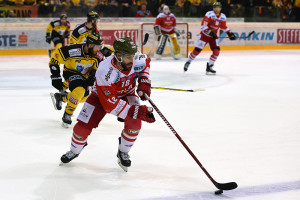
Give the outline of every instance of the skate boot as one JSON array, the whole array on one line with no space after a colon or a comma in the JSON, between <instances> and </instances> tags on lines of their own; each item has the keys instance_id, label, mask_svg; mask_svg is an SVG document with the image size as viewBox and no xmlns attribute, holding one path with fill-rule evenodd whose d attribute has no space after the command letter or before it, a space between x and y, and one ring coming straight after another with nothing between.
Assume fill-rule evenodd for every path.
<instances>
[{"instance_id":1,"label":"skate boot","mask_svg":"<svg viewBox=\"0 0 300 200\"><path fill-rule=\"evenodd\" d=\"M64 96L68 93L64 92L62 93L50 93L51 98L55 109L57 110L61 110L62 109L62 105L63 99L62 100L63 96Z\"/></svg>"},{"instance_id":2,"label":"skate boot","mask_svg":"<svg viewBox=\"0 0 300 200\"><path fill-rule=\"evenodd\" d=\"M68 163L74 159L79 156L79 154L75 154L71 151L66 152L63 156L62 154L61 161L63 163Z\"/></svg>"},{"instance_id":3,"label":"skate boot","mask_svg":"<svg viewBox=\"0 0 300 200\"><path fill-rule=\"evenodd\" d=\"M64 112L64 114L62 118L62 126L66 128L70 127L68 126L71 125L72 122L71 117L73 115L67 114L69 113Z\"/></svg>"},{"instance_id":4,"label":"skate boot","mask_svg":"<svg viewBox=\"0 0 300 200\"><path fill-rule=\"evenodd\" d=\"M213 68L213 64L211 65L210 66L208 62L207 64L206 71L206 75L215 75L216 73L216 72Z\"/></svg>"},{"instance_id":5,"label":"skate boot","mask_svg":"<svg viewBox=\"0 0 300 200\"><path fill-rule=\"evenodd\" d=\"M184 71L185 73L188 69L190 64L191 63L187 61L184 66Z\"/></svg>"},{"instance_id":6,"label":"skate boot","mask_svg":"<svg viewBox=\"0 0 300 200\"><path fill-rule=\"evenodd\" d=\"M60 164L64 163L68 163L80 155L78 154L73 153L71 150L65 153L65 154L61 156L61 161L62 163ZM82 147L84 148L89 144L85 143L86 144Z\"/></svg>"},{"instance_id":7,"label":"skate boot","mask_svg":"<svg viewBox=\"0 0 300 200\"><path fill-rule=\"evenodd\" d=\"M128 153L123 152L122 153L119 149L117 155L118 159L118 163L121 168L126 172L128 171L128 167L132 166L131 165L131 162L130 157ZM121 140L120 136L119 139L119 145L121 141Z\"/></svg>"}]
</instances>

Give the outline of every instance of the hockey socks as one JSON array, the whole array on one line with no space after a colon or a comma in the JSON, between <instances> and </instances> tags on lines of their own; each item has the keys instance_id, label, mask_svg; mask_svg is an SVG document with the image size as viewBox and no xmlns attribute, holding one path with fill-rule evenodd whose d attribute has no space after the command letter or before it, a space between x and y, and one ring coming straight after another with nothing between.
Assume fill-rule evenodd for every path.
<instances>
[{"instance_id":1,"label":"hockey socks","mask_svg":"<svg viewBox=\"0 0 300 200\"><path fill-rule=\"evenodd\" d=\"M188 61L189 63L195 59L200 53L202 50L202 49L196 47L195 49L194 47L194 49L189 55L187 63Z\"/></svg>"}]
</instances>

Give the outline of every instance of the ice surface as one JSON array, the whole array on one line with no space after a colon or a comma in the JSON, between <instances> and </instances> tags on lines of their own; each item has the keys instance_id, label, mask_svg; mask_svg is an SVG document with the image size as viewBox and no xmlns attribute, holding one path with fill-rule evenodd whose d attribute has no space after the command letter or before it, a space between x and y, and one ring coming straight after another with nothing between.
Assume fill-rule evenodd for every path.
<instances>
[{"instance_id":1,"label":"ice surface","mask_svg":"<svg viewBox=\"0 0 300 200\"><path fill-rule=\"evenodd\" d=\"M67 165L59 166L60 156L69 150L72 128L65 129L60 126L63 111L54 110L49 93L56 91L51 87L47 56L17 56L0 57L0 108L1 112L0 129L1 144L0 149L0 200L29 200L33 199L54 200L93 200L98 199L127 200L140 199L144 200L205 199L268 200L298 200L300 195L300 55L300 50L271 50L265 51L221 52L215 67L217 76L205 76L206 62L211 54L204 52L191 64L187 73L182 72L185 59L175 61L171 59L153 60L151 66L152 86L184 89L205 88L205 91L191 93L160 90L152 90L151 98L200 161L217 182L225 182L236 181L239 186L236 190L226 191L218 197L213 192L217 190L157 114L157 122L153 124L143 123L143 128L131 152L132 166L126 174L118 165L116 156L119 136L124 125L108 114L89 138L88 145L77 159ZM74 122L82 105L75 111Z\"/></svg>"}]
</instances>

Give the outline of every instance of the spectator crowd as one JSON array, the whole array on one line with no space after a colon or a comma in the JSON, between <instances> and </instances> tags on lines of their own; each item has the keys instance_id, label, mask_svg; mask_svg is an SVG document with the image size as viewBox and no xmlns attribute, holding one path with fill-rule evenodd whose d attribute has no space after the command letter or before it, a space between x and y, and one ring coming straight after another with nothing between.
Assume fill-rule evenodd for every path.
<instances>
[{"instance_id":1,"label":"spectator crowd","mask_svg":"<svg viewBox=\"0 0 300 200\"><path fill-rule=\"evenodd\" d=\"M69 17L84 17L89 10L94 10L100 14L100 17L156 17L161 10L162 5L168 5L173 13L178 17L203 17L207 11L212 10L212 4L217 0L0 0L0 6L21 6L25 5L34 6L38 6L38 13L39 17L58 17L62 12L67 13ZM273 19L275 18L279 18L283 21L300 21L300 0L218 0L223 4L222 12L228 17L237 17L252 18L257 17ZM9 16L13 17L14 13L10 13Z\"/></svg>"}]
</instances>

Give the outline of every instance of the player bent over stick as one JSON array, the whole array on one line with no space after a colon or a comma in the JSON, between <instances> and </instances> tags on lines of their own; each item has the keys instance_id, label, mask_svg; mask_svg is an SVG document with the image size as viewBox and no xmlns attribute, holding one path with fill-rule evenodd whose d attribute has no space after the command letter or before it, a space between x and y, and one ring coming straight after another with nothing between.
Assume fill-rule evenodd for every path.
<instances>
[{"instance_id":1,"label":"player bent over stick","mask_svg":"<svg viewBox=\"0 0 300 200\"><path fill-rule=\"evenodd\" d=\"M89 34L86 39L86 43L74 44L57 49L52 55L49 64L51 74L52 83L53 87L60 91L60 93L50 94L55 108L58 110L62 110L62 102L67 102L64 114L62 118L63 123L62 124L65 128L72 123L71 117L77 107L79 103L85 102L89 93L89 87L94 85L95 78L95 74L99 64L104 58L103 54L99 51L102 45L103 40L98 32L94 32ZM68 93L64 92L61 74L60 73L60 64L64 64L63 75L64 78L68 83L69 88L71 92Z\"/></svg>"},{"instance_id":2,"label":"player bent over stick","mask_svg":"<svg viewBox=\"0 0 300 200\"><path fill-rule=\"evenodd\" d=\"M63 163L68 163L78 156L87 144L87 139L94 127L95 129L107 113L117 116L119 121L124 122L124 127L119 138L119 146L117 156L120 167L125 171L131 166L131 162L128 153L135 142L140 131L142 124L141 120L151 123L155 122L152 108L139 104L139 98L135 93L136 80L138 83L137 91L140 96L141 100L146 100L144 96L145 92L150 97L151 87L151 82L149 78L150 63L151 59L145 55L137 52L137 46L130 37L116 39L113 44L114 54L109 57L100 63L99 67L96 73L96 81L91 94L86 101L78 117L78 122L74 127L70 150L60 158Z\"/></svg>"},{"instance_id":3,"label":"player bent over stick","mask_svg":"<svg viewBox=\"0 0 300 200\"><path fill-rule=\"evenodd\" d=\"M219 28L228 34L230 40L234 40L237 38L236 37L230 30L226 25L226 18L225 14L221 13L221 10L222 6L220 2L215 2L213 5L213 11L208 11L202 21L201 30L200 34L197 41L194 49L190 54L187 61L184 66L184 71L187 71L191 62L196 58L198 54L199 54L208 42L212 51L212 56L211 54L208 64L207 62L206 73L208 75L214 75L217 73L216 72L213 68L214 64L218 57L220 52L219 42L217 34Z\"/></svg>"}]
</instances>

